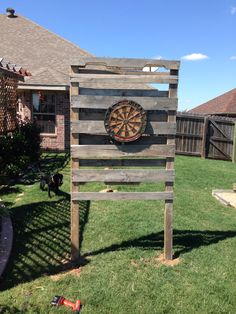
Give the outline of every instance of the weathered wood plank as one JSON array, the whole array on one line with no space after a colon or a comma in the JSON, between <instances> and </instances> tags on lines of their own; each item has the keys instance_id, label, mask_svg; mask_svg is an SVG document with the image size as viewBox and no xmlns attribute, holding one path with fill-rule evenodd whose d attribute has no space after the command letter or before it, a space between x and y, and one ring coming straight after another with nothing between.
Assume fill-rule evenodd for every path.
<instances>
[{"instance_id":1,"label":"weathered wood plank","mask_svg":"<svg viewBox=\"0 0 236 314\"><path fill-rule=\"evenodd\" d=\"M121 169L111 170L98 170L92 169L94 170L72 170L72 182L127 182L125 183L134 182L161 182L165 181L172 182L174 181L174 171L172 170L157 169L147 170L138 170L140 169L132 170L128 169L128 170Z\"/></svg>"},{"instance_id":2,"label":"weathered wood plank","mask_svg":"<svg viewBox=\"0 0 236 314\"><path fill-rule=\"evenodd\" d=\"M164 258L168 260L172 260L173 256L173 222L172 224L173 218L173 200L166 200L165 202L164 219ZM169 97L172 98L176 98L177 96L177 89L178 85L176 84L170 84L169 87ZM174 168L174 157L170 157L166 159L166 170L173 170ZM172 122L175 123L176 121L176 111L168 111L168 122ZM165 185L165 191L168 192L173 192L173 182L167 182ZM167 144L170 145L175 145L175 136L171 135L167 136ZM178 75L178 70L171 70L171 73L174 77L174 75Z\"/></svg>"},{"instance_id":3,"label":"weathered wood plank","mask_svg":"<svg viewBox=\"0 0 236 314\"><path fill-rule=\"evenodd\" d=\"M173 157L175 153L175 145L151 145L147 146L143 145L133 145L129 146L121 145L80 145L72 145L71 150L72 158L78 158L82 159L93 158L111 158L134 157Z\"/></svg>"},{"instance_id":4,"label":"weathered wood plank","mask_svg":"<svg viewBox=\"0 0 236 314\"><path fill-rule=\"evenodd\" d=\"M71 200L71 257L72 261L78 261L80 255L79 240L79 204ZM77 83L72 83L70 87L70 95L78 95L79 91L79 84ZM71 108L70 111L70 120L79 119L79 114L78 110ZM71 144L79 145L79 135L77 134L72 134L71 132ZM71 163L71 169L79 167L79 163L77 159L72 158ZM78 192L79 188L78 184L71 181L71 191L74 192Z\"/></svg>"},{"instance_id":5,"label":"weathered wood plank","mask_svg":"<svg viewBox=\"0 0 236 314\"><path fill-rule=\"evenodd\" d=\"M180 61L174 60L143 59L129 58L113 58L91 57L87 57L85 58L81 58L75 59L70 63L74 66L80 66L84 67L87 65L100 65L108 67L108 68L117 67L141 69L145 67L164 67L168 69L179 69L180 65Z\"/></svg>"},{"instance_id":6,"label":"weathered wood plank","mask_svg":"<svg viewBox=\"0 0 236 314\"><path fill-rule=\"evenodd\" d=\"M108 109L112 105L120 101L125 100L131 100L138 103L142 106L144 110L176 110L178 101L177 98L151 97L132 97L128 96L124 97L112 96L88 96L80 95L76 96L71 96L71 108L78 108L101 109Z\"/></svg>"},{"instance_id":7,"label":"weathered wood plank","mask_svg":"<svg viewBox=\"0 0 236 314\"><path fill-rule=\"evenodd\" d=\"M172 260L173 258L173 228L172 224L173 218L173 200L165 200L164 220L164 258L167 260Z\"/></svg>"},{"instance_id":8,"label":"weathered wood plank","mask_svg":"<svg viewBox=\"0 0 236 314\"><path fill-rule=\"evenodd\" d=\"M176 149L176 154L178 155L193 156L201 156L201 153L199 152L191 152L185 151L187 152L181 151L177 151Z\"/></svg>"},{"instance_id":9,"label":"weathered wood plank","mask_svg":"<svg viewBox=\"0 0 236 314\"><path fill-rule=\"evenodd\" d=\"M123 85L123 83L132 84L138 84L142 83L146 84L150 83L169 84L177 84L178 82L178 76L169 75L161 73L156 73L152 75L145 75L145 71L143 75L132 75L104 74L73 74L70 79L71 83L79 82L80 83L92 83L90 84L97 83L105 83L114 84L122 82Z\"/></svg>"},{"instance_id":10,"label":"weathered wood plank","mask_svg":"<svg viewBox=\"0 0 236 314\"><path fill-rule=\"evenodd\" d=\"M201 156L202 158L206 158L207 150L206 152L207 148L207 142L206 144L207 135L208 131L209 119L210 118L206 117L205 116L204 121L202 133L203 134L201 148Z\"/></svg>"},{"instance_id":11,"label":"weathered wood plank","mask_svg":"<svg viewBox=\"0 0 236 314\"><path fill-rule=\"evenodd\" d=\"M71 196L73 201L88 200L172 200L173 198L173 193L171 192L115 192L111 193L91 192L76 192L71 194L73 195Z\"/></svg>"},{"instance_id":12,"label":"weathered wood plank","mask_svg":"<svg viewBox=\"0 0 236 314\"><path fill-rule=\"evenodd\" d=\"M72 121L71 124L71 128L72 134L76 133L93 134L107 134L107 133L104 126L104 122L102 121L83 121L79 120L81 121ZM176 123L166 122L148 122L145 130L144 134L156 134L160 135L175 134L176 132Z\"/></svg>"},{"instance_id":13,"label":"weathered wood plank","mask_svg":"<svg viewBox=\"0 0 236 314\"><path fill-rule=\"evenodd\" d=\"M80 95L102 96L131 97L167 97L168 99L169 91L161 91L154 89L117 89L97 88L85 87L81 86L80 89Z\"/></svg>"},{"instance_id":14,"label":"weathered wood plank","mask_svg":"<svg viewBox=\"0 0 236 314\"><path fill-rule=\"evenodd\" d=\"M80 160L80 167L165 167L166 163L166 159L134 159L130 160L124 159L108 159L110 160L102 159L84 159Z\"/></svg>"},{"instance_id":15,"label":"weathered wood plank","mask_svg":"<svg viewBox=\"0 0 236 314\"><path fill-rule=\"evenodd\" d=\"M236 121L234 124L233 142L232 155L232 162L235 163L236 163Z\"/></svg>"}]
</instances>

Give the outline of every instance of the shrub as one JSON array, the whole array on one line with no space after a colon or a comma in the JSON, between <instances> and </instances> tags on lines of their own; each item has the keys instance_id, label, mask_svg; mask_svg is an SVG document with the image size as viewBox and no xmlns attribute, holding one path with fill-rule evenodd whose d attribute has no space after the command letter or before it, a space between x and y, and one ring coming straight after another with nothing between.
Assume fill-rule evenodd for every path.
<instances>
[{"instance_id":1,"label":"shrub","mask_svg":"<svg viewBox=\"0 0 236 314\"><path fill-rule=\"evenodd\" d=\"M4 216L9 214L9 210L4 206L2 201L0 199L0 219L3 215ZM0 227L0 232L1 230L1 225ZM0 220L1 222L1 218Z\"/></svg>"},{"instance_id":2,"label":"shrub","mask_svg":"<svg viewBox=\"0 0 236 314\"><path fill-rule=\"evenodd\" d=\"M16 176L28 166L30 162L37 161L40 155L40 129L35 122L20 122L16 130L11 134L5 135L0 138L0 172L2 176Z\"/></svg>"}]
</instances>

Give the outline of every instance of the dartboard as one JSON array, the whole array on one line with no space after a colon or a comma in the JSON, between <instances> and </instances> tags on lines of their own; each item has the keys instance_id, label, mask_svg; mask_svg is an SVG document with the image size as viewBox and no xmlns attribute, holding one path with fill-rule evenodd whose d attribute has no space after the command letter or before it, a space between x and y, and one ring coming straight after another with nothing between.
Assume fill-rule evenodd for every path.
<instances>
[{"instance_id":1,"label":"dartboard","mask_svg":"<svg viewBox=\"0 0 236 314\"><path fill-rule=\"evenodd\" d=\"M106 113L105 120L105 127L107 132L111 137L117 141L122 142L129 142L133 141L137 139L142 135L145 130L146 126L146 113L142 107L137 103L133 101L123 100L117 103L109 108Z\"/></svg>"}]
</instances>

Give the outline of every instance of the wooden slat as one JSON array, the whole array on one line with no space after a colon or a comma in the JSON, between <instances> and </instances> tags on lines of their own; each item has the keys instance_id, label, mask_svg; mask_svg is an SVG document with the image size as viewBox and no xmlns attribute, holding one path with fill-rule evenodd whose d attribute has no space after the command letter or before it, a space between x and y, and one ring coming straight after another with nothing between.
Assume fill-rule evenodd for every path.
<instances>
[{"instance_id":1,"label":"wooden slat","mask_svg":"<svg viewBox=\"0 0 236 314\"><path fill-rule=\"evenodd\" d=\"M173 222L172 224L173 218L173 200L166 200L165 202L164 219L164 258L168 260L172 260L173 256ZM172 98L176 98L177 96L177 89L178 85L176 84L170 84L169 87L169 97ZM166 170L173 170L174 168L174 158L167 158L166 161ZM176 111L168 111L168 122L176 122ZM173 192L173 183L169 182L167 182L165 186L165 191L168 192ZM172 145L176 144L175 143L175 136L169 135L167 138L167 144ZM178 70L172 69L170 74L174 76L178 75Z\"/></svg>"},{"instance_id":2,"label":"wooden slat","mask_svg":"<svg viewBox=\"0 0 236 314\"><path fill-rule=\"evenodd\" d=\"M173 256L173 204L173 200L166 200L165 202L164 219L164 258L168 260L172 260ZM172 98L172 97L176 98L177 96L177 84L170 84L169 87L169 97ZM174 168L174 158L167 158L166 161L166 170L173 170ZM176 122L176 112L174 111L168 111L168 121L171 122ZM165 191L168 192L173 192L173 183L167 182L165 185ZM175 136L168 136L167 139L167 143L172 145L175 144ZM174 75L178 75L178 71L176 70L171 70L171 74Z\"/></svg>"},{"instance_id":3,"label":"wooden slat","mask_svg":"<svg viewBox=\"0 0 236 314\"><path fill-rule=\"evenodd\" d=\"M72 121L71 125L71 129L73 135L75 133L94 134L107 134L107 133L104 126L104 122L102 121L89 121L85 120L87 121ZM160 135L175 134L176 132L176 123L166 122L148 122L145 130L144 134L156 134Z\"/></svg>"},{"instance_id":4,"label":"wooden slat","mask_svg":"<svg viewBox=\"0 0 236 314\"><path fill-rule=\"evenodd\" d=\"M203 131L203 135L201 149L201 156L202 158L206 158L207 150L206 152L207 148L206 142L208 130L209 120L209 119L210 118L206 117L204 119Z\"/></svg>"},{"instance_id":5,"label":"wooden slat","mask_svg":"<svg viewBox=\"0 0 236 314\"><path fill-rule=\"evenodd\" d=\"M198 139L200 140L204 137L201 135L197 134L193 134L181 133L177 132L176 135L176 137L191 138Z\"/></svg>"},{"instance_id":6,"label":"wooden slat","mask_svg":"<svg viewBox=\"0 0 236 314\"><path fill-rule=\"evenodd\" d=\"M78 158L82 159L93 158L110 158L133 157L173 157L175 153L175 145L152 145L148 146L144 145L133 145L129 146L121 145L118 146L114 145L72 145L71 150L72 158Z\"/></svg>"},{"instance_id":7,"label":"wooden slat","mask_svg":"<svg viewBox=\"0 0 236 314\"><path fill-rule=\"evenodd\" d=\"M82 159L81 161L80 159L80 167L165 167L166 163L166 159L131 159L133 160L125 159L108 159L110 160L102 159L90 159L86 160Z\"/></svg>"},{"instance_id":8,"label":"wooden slat","mask_svg":"<svg viewBox=\"0 0 236 314\"><path fill-rule=\"evenodd\" d=\"M199 152L195 152L181 151L176 151L177 156L178 155L193 156L201 156L201 153Z\"/></svg>"},{"instance_id":9,"label":"wooden slat","mask_svg":"<svg viewBox=\"0 0 236 314\"><path fill-rule=\"evenodd\" d=\"M161 182L165 181L172 182L174 181L174 170L169 170L167 171L163 169L157 170L151 169L153 170L138 170L140 169L133 170L127 169L129 170L120 170L122 169L116 170L91 170L72 170L72 181L75 182L127 182L125 183L134 182Z\"/></svg>"},{"instance_id":10,"label":"wooden slat","mask_svg":"<svg viewBox=\"0 0 236 314\"><path fill-rule=\"evenodd\" d=\"M234 122L234 126L233 141L232 156L232 162L235 163L236 163L236 121Z\"/></svg>"},{"instance_id":11,"label":"wooden slat","mask_svg":"<svg viewBox=\"0 0 236 314\"><path fill-rule=\"evenodd\" d=\"M167 97L168 99L169 91L162 91L154 89L120 89L94 88L81 86L80 89L80 95L102 96L106 96L127 97Z\"/></svg>"},{"instance_id":12,"label":"wooden slat","mask_svg":"<svg viewBox=\"0 0 236 314\"><path fill-rule=\"evenodd\" d=\"M70 77L71 83L77 82L82 83L107 83L111 84L122 83L132 84L143 83L150 83L171 84L177 84L178 80L178 76L169 75L162 73L155 74L151 75L145 75L145 71L143 75L129 75L107 74L72 74L74 75Z\"/></svg>"},{"instance_id":13,"label":"wooden slat","mask_svg":"<svg viewBox=\"0 0 236 314\"><path fill-rule=\"evenodd\" d=\"M178 101L176 98L152 97L130 97L104 96L89 96L80 95L71 97L71 104L72 108L78 108L101 109L108 109L112 105L120 101L124 100L131 100L138 103L142 106L144 110L176 110Z\"/></svg>"},{"instance_id":14,"label":"wooden slat","mask_svg":"<svg viewBox=\"0 0 236 314\"><path fill-rule=\"evenodd\" d=\"M105 66L109 68L117 67L143 69L141 68L153 66L154 67L164 67L168 69L179 69L180 63L179 61L173 60L144 59L128 58L107 58L91 57L88 57L84 58L79 58L72 61L71 64L74 66L81 66L85 67L87 65L94 65L96 66L101 65Z\"/></svg>"},{"instance_id":15,"label":"wooden slat","mask_svg":"<svg viewBox=\"0 0 236 314\"><path fill-rule=\"evenodd\" d=\"M173 198L173 193L171 192L115 192L111 193L91 192L77 192L73 193L72 194L72 200L74 201L89 200L172 200Z\"/></svg>"},{"instance_id":16,"label":"wooden slat","mask_svg":"<svg viewBox=\"0 0 236 314\"><path fill-rule=\"evenodd\" d=\"M71 200L71 257L72 261L78 261L80 256L80 252L79 243L80 243L79 236L79 204ZM70 87L70 95L78 95L79 91L79 84L75 83L72 83ZM79 119L79 114L78 110L71 108L70 111L70 120ZM71 132L71 144L79 145L79 135L77 134L72 134ZM79 163L77 159L72 158L71 163L71 169L79 167ZM71 181L71 191L74 192L78 192L79 188L78 184Z\"/></svg>"},{"instance_id":17,"label":"wooden slat","mask_svg":"<svg viewBox=\"0 0 236 314\"><path fill-rule=\"evenodd\" d=\"M225 134L225 133L220 127L213 119L209 118L210 123L214 126L217 131L225 138L228 138L227 134Z\"/></svg>"}]
</instances>

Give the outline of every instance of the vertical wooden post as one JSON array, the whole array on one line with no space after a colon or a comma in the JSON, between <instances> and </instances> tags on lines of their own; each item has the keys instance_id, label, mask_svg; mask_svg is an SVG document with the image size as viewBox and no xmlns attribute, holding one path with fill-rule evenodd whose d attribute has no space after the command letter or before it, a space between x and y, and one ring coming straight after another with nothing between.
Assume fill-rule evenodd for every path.
<instances>
[{"instance_id":1,"label":"vertical wooden post","mask_svg":"<svg viewBox=\"0 0 236 314\"><path fill-rule=\"evenodd\" d=\"M173 200L166 200L165 202L164 221L164 258L167 260L172 260L173 256L173 228L172 224L173 216ZM176 98L177 96L177 89L178 85L176 84L170 84L169 87L169 98ZM174 158L166 158L166 170L173 170L174 168ZM176 111L168 111L168 122L176 122ZM171 182L166 182L165 185L165 191L172 192L173 192L173 183ZM167 137L167 144L171 145L175 145L175 136L171 135ZM172 75L178 75L178 70L171 70L170 73Z\"/></svg>"},{"instance_id":2,"label":"vertical wooden post","mask_svg":"<svg viewBox=\"0 0 236 314\"><path fill-rule=\"evenodd\" d=\"M172 219L173 213L173 200L167 200L165 201L164 220L164 258L170 261L173 257L172 249L173 245L173 230L172 223L173 217ZM174 168L174 158L166 158L166 170L173 170ZM165 185L165 191L168 192L173 192L173 182L166 182ZM170 138L166 140L168 144L172 144L175 140L174 138ZM168 121L169 123L170 121L174 122L174 117L176 116L167 115L169 116Z\"/></svg>"},{"instance_id":3,"label":"vertical wooden post","mask_svg":"<svg viewBox=\"0 0 236 314\"><path fill-rule=\"evenodd\" d=\"M80 254L79 241L79 203L80 202L71 200L71 260L74 262L79 261ZM70 98L74 95L78 95L79 93L79 84L77 83L71 83L70 92ZM71 108L70 111L70 122L74 120L78 120L79 118L79 109ZM72 131L71 133L71 145L78 145L79 143L79 135L77 134L72 134ZM79 165L79 160L76 158L72 158L71 163L71 173L73 169L78 169ZM73 182L72 177L72 172L71 175L71 192L77 192L79 191L79 187L78 183ZM73 66L71 69L71 73L73 73Z\"/></svg>"},{"instance_id":4,"label":"vertical wooden post","mask_svg":"<svg viewBox=\"0 0 236 314\"><path fill-rule=\"evenodd\" d=\"M205 117L204 120L203 130L202 139L202 145L201 156L202 158L206 158L206 153L207 141L208 125L208 117Z\"/></svg>"},{"instance_id":5,"label":"vertical wooden post","mask_svg":"<svg viewBox=\"0 0 236 314\"><path fill-rule=\"evenodd\" d=\"M234 124L234 130L233 143L232 158L232 162L235 163L236 161L236 121Z\"/></svg>"}]
</instances>

